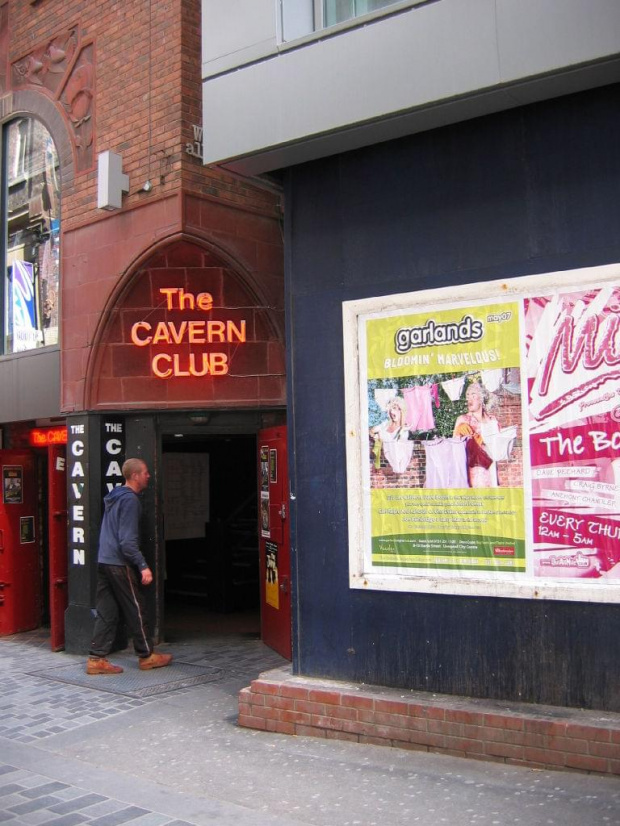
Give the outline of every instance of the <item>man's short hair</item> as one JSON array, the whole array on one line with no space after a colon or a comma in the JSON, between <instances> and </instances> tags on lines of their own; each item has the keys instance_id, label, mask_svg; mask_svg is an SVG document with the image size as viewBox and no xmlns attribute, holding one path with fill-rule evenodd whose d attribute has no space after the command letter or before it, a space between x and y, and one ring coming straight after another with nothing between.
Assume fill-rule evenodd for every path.
<instances>
[{"instance_id":1,"label":"man's short hair","mask_svg":"<svg viewBox=\"0 0 620 826\"><path fill-rule=\"evenodd\" d=\"M125 480L129 481L134 474L141 472L144 467L146 467L146 463L142 459L134 458L129 458L124 463L122 467L122 473Z\"/></svg>"}]
</instances>

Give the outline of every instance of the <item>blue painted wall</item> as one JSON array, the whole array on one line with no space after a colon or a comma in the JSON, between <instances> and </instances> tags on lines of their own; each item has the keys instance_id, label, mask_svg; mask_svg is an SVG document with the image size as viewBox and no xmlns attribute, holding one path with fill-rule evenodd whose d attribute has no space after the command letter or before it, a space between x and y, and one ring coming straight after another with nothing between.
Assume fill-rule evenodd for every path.
<instances>
[{"instance_id":1,"label":"blue painted wall","mask_svg":"<svg viewBox=\"0 0 620 826\"><path fill-rule=\"evenodd\" d=\"M620 86L613 86L481 119L293 168L286 171L286 248L289 355L289 416L292 486L295 495L293 551L296 592L294 669L302 674L440 692L620 711L620 606L505 599L353 591L349 590L341 302L350 299L620 262Z\"/></svg>"}]
</instances>

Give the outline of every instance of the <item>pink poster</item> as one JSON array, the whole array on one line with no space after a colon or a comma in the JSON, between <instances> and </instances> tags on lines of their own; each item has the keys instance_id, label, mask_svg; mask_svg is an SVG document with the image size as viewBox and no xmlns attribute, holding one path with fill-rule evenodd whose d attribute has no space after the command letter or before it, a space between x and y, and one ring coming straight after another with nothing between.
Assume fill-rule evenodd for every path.
<instances>
[{"instance_id":1,"label":"pink poster","mask_svg":"<svg viewBox=\"0 0 620 826\"><path fill-rule=\"evenodd\" d=\"M531 298L524 301L527 363L533 516L533 556L535 576L549 578L607 579L620 577L620 334L620 289L611 284L585 291Z\"/></svg>"}]
</instances>

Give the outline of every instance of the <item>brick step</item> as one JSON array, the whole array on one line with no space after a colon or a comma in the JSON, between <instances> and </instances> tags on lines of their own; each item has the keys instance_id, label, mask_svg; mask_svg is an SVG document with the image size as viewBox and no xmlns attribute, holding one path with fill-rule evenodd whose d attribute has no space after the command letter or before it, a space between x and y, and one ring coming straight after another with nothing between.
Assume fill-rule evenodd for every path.
<instances>
[{"instance_id":1,"label":"brick step","mask_svg":"<svg viewBox=\"0 0 620 826\"><path fill-rule=\"evenodd\" d=\"M433 694L294 676L289 667L264 673L239 693L239 726L286 734L311 736L440 753L542 769L573 770L589 773L620 775L620 714Z\"/></svg>"}]
</instances>

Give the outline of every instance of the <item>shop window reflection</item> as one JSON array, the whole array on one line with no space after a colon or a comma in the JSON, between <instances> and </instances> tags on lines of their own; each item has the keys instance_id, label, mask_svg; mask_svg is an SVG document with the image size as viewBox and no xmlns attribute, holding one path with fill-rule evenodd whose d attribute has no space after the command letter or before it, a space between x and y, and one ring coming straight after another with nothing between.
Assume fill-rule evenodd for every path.
<instances>
[{"instance_id":1,"label":"shop window reflection","mask_svg":"<svg viewBox=\"0 0 620 826\"><path fill-rule=\"evenodd\" d=\"M5 236L6 241L3 327L4 353L10 354L58 344L59 336L60 198L59 163L54 142L43 124L32 118L21 118L4 125L4 213L6 217Z\"/></svg>"}]
</instances>

